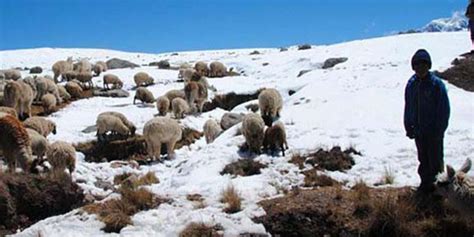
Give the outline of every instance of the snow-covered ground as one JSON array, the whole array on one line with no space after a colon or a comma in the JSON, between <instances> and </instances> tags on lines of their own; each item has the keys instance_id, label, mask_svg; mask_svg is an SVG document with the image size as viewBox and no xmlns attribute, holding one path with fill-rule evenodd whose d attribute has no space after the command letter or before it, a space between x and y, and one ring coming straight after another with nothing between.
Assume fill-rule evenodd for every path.
<instances>
[{"instance_id":1,"label":"snow-covered ground","mask_svg":"<svg viewBox=\"0 0 474 237\"><path fill-rule=\"evenodd\" d=\"M273 87L280 91L284 99L284 104L281 119L286 125L288 140L290 149L286 157L273 157L262 155L254 159L269 165L260 175L233 178L218 173L228 164L239 159L238 146L244 142L243 136L235 136L235 127L222 134L214 143L207 145L203 138L192 145L176 151L177 159L150 166L142 166L137 173L155 172L161 183L149 187L154 193L171 198L174 202L170 204L163 204L157 209L139 212L132 219L134 224L121 230L120 236L176 236L189 223L193 221L222 224L226 236L234 236L246 232L266 233L263 225L252 222L252 218L265 213L256 203L261 200L279 195L281 190L302 183L303 177L296 166L287 162L293 153L309 151L320 147L329 148L337 144L344 148L353 146L364 155L355 157L356 165L347 172L328 172L329 175L350 185L361 179L370 184L378 182L383 176L386 169L393 170L395 177L395 186L418 185L416 149L413 141L406 138L403 125L404 88L411 74L410 58L417 49L424 48L431 53L434 71L449 68L451 60L470 49L469 37L466 32L450 33L426 33L394 36L356 41L326 46L314 46L311 50L298 51L295 46L284 52L274 49L259 49L261 55L248 55L255 49L188 52L179 52L178 55L129 53L107 50L83 49L37 49L0 51L0 68L40 66L49 69L55 61L72 56L76 58L89 58L92 62L118 57L141 65L167 58L173 64L203 60L209 62L217 60L239 71L245 71L243 76L208 79L217 89L217 93L238 92L251 92L263 87ZM80 131L95 123L96 116L101 112L110 110L122 112L137 125L140 134L145 123L157 113L156 108L133 105L133 75L141 70L150 73L159 83L149 88L156 97L171 89L182 88L182 83L176 83L177 71L159 70L154 67L142 67L133 69L120 69L107 71L119 76L132 96L128 98L92 98L78 101L48 117L57 123L57 134L48 138L72 142L85 141L94 138L94 133L85 134ZM474 94L447 84L451 107L451 120L445 139L445 162L458 168L466 158L474 159ZM76 210L66 214L46 219L21 232L18 236L96 236L120 234L107 234L100 230L103 225L94 215L80 214ZM74 178L87 181L80 185L88 192L104 194L108 192L94 186L94 182L99 179L112 182L114 175L132 170L129 168L111 168L109 163L96 164L83 162L83 156L79 154L77 169L73 174ZM223 205L219 202L220 194L229 184L233 184L243 197L243 211L233 214L222 213ZM209 117L219 119L225 111L218 109L198 116L191 116L182 120L181 124L201 130L204 123ZM206 208L194 209L192 203L186 199L186 194L200 194L205 198ZM348 61L326 70L320 68L325 59L332 57L347 57ZM309 73L297 78L299 70L312 69ZM241 105L233 111L247 112ZM298 91L291 96L287 95L290 89ZM101 78L96 78L94 82L101 84ZM45 74L52 74L51 70L46 70Z\"/></svg>"}]
</instances>

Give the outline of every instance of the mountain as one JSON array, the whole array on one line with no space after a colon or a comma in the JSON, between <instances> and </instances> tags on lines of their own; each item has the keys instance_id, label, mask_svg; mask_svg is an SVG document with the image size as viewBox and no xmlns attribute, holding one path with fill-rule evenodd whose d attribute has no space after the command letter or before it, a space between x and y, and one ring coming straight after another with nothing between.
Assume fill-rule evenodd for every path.
<instances>
[{"instance_id":1,"label":"mountain","mask_svg":"<svg viewBox=\"0 0 474 237\"><path fill-rule=\"evenodd\" d=\"M399 34L415 33L426 32L451 32L462 31L467 30L468 26L468 20L461 11L453 12L453 15L449 18L441 18L433 20L429 23L423 27L418 29L412 29L407 31L399 32Z\"/></svg>"}]
</instances>

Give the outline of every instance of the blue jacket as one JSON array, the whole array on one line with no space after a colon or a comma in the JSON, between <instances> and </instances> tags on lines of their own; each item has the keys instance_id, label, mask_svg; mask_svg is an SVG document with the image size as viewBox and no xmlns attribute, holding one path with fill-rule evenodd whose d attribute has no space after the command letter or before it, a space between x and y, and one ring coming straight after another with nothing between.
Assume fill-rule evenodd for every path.
<instances>
[{"instance_id":1,"label":"blue jacket","mask_svg":"<svg viewBox=\"0 0 474 237\"><path fill-rule=\"evenodd\" d=\"M436 76L432 73L430 73L429 78L425 80L418 79L416 75L412 76L408 82L405 91L404 125L407 134L410 138L426 136L444 137L444 133L448 126L448 122L450 114L450 110L449 101L444 83Z\"/></svg>"}]
</instances>

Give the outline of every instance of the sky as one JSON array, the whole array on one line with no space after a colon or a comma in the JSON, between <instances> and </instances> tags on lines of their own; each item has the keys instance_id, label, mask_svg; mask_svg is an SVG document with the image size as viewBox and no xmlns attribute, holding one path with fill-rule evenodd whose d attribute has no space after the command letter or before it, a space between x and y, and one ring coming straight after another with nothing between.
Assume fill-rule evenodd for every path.
<instances>
[{"instance_id":1,"label":"sky","mask_svg":"<svg viewBox=\"0 0 474 237\"><path fill-rule=\"evenodd\" d=\"M315 44L329 44L353 40L383 36L395 32L422 27L433 19L451 16L454 11L464 11L469 0L401 0L397 1L369 0L315 0L311 1L283 0L111 0L0 0L0 50L46 47L61 48L103 48L127 51L156 53L182 51L213 49L281 47L306 43Z\"/></svg>"}]
</instances>

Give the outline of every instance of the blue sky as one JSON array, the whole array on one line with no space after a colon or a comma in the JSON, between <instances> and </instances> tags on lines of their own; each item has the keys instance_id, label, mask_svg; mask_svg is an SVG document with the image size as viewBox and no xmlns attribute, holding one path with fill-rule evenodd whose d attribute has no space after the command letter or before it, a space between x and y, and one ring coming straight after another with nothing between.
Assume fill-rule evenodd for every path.
<instances>
[{"instance_id":1,"label":"blue sky","mask_svg":"<svg viewBox=\"0 0 474 237\"><path fill-rule=\"evenodd\" d=\"M386 35L391 32L421 27L432 19L449 16L455 11L465 9L468 0L404 0L394 1L372 0L316 0L312 1L268 0L175 0L38 0L0 0L0 50L43 47L86 48L102 48L155 53L191 50L234 48L275 47L294 45L302 43L327 44Z\"/></svg>"}]
</instances>

